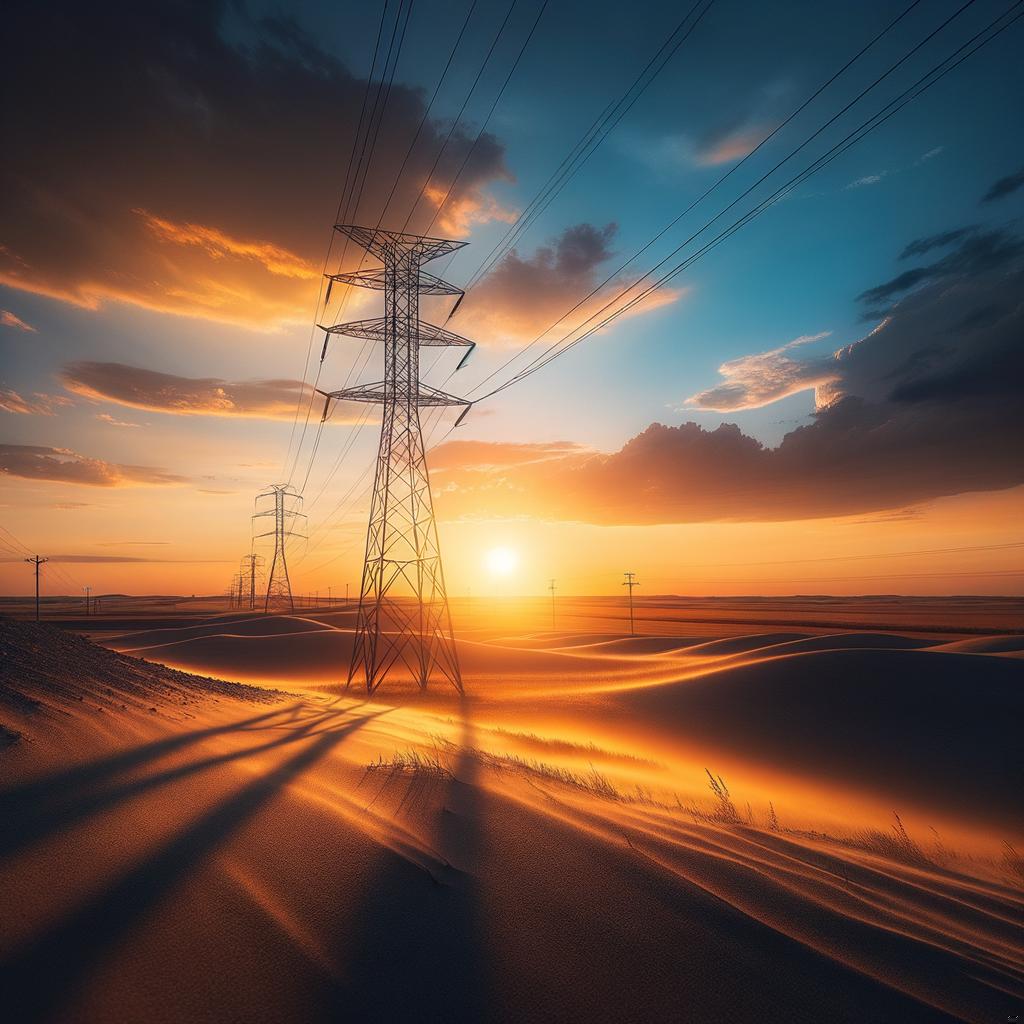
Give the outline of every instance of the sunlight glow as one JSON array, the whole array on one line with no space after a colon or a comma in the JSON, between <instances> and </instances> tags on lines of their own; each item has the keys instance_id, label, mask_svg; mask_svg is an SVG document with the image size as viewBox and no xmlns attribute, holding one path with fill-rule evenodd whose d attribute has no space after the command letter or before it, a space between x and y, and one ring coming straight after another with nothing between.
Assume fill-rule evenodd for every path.
<instances>
[{"instance_id":1,"label":"sunlight glow","mask_svg":"<svg viewBox=\"0 0 1024 1024\"><path fill-rule=\"evenodd\" d=\"M498 547L487 552L485 561L487 568L492 575L499 576L509 576L517 567L520 559L516 551L506 547Z\"/></svg>"}]
</instances>

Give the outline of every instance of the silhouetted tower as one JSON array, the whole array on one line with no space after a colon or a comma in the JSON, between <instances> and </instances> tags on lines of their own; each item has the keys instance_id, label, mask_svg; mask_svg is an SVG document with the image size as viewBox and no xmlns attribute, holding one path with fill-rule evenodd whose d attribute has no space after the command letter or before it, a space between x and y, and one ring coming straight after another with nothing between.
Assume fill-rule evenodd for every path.
<instances>
[{"instance_id":1,"label":"silhouetted tower","mask_svg":"<svg viewBox=\"0 0 1024 1024\"><path fill-rule=\"evenodd\" d=\"M256 604L257 582L263 579L265 563L263 556L254 553L250 553L241 559L241 573L243 582L240 606L247 605L250 610L255 610Z\"/></svg>"},{"instance_id":2,"label":"silhouetted tower","mask_svg":"<svg viewBox=\"0 0 1024 1024\"><path fill-rule=\"evenodd\" d=\"M639 581L635 580L636 573L631 571L624 572L625 580L622 585L628 587L629 601L630 625L630 633L631 637L635 633L634 622L633 588L639 585Z\"/></svg>"},{"instance_id":3,"label":"silhouetted tower","mask_svg":"<svg viewBox=\"0 0 1024 1024\"><path fill-rule=\"evenodd\" d=\"M85 604L86 616L90 615L91 601L91 586L83 586L83 590L85 594Z\"/></svg>"},{"instance_id":4,"label":"silhouetted tower","mask_svg":"<svg viewBox=\"0 0 1024 1024\"><path fill-rule=\"evenodd\" d=\"M40 621L40 593L39 589L40 573L40 566L49 560L37 555L30 558L26 558L24 562L34 564L35 586L35 621Z\"/></svg>"},{"instance_id":5,"label":"silhouetted tower","mask_svg":"<svg viewBox=\"0 0 1024 1024\"><path fill-rule=\"evenodd\" d=\"M463 291L422 270L421 265L460 248L467 243L348 225L336 225L336 229L382 261L379 268L329 275L329 286L335 282L384 291L384 317L322 327L326 332L324 351L332 334L383 342L384 354L383 380L324 393L326 418L331 399L382 404L383 412L379 451L376 464L354 645L347 683L362 677L370 693L402 665L422 688L437 672L462 691L461 675L454 640L432 502L420 417L422 407L465 407L459 421L470 406L468 402L425 385L419 378L420 347L462 347L467 350L457 368L463 365L475 343L419 319L420 294L460 296Z\"/></svg>"},{"instance_id":6,"label":"silhouetted tower","mask_svg":"<svg viewBox=\"0 0 1024 1024\"><path fill-rule=\"evenodd\" d=\"M296 519L306 517L300 510L302 496L287 484L275 484L256 498L257 508L260 501L273 497L275 507L255 512L253 520L273 516L274 529L255 535L255 539L274 536L274 552L268 577L265 605L265 612L269 613L272 606L294 612L294 605L286 558L286 544L289 538L304 536L294 532L293 525Z\"/></svg>"},{"instance_id":7,"label":"silhouetted tower","mask_svg":"<svg viewBox=\"0 0 1024 1024\"><path fill-rule=\"evenodd\" d=\"M555 613L556 609L555 600L556 582L554 578L551 578L547 588L551 593L552 628L555 629Z\"/></svg>"}]
</instances>

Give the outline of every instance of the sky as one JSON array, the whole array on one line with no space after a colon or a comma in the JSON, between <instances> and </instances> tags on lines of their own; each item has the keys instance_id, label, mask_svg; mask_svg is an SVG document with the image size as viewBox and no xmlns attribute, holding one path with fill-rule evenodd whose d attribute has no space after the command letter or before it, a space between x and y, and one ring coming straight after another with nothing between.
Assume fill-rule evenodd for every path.
<instances>
[{"instance_id":1,"label":"sky","mask_svg":"<svg viewBox=\"0 0 1024 1024\"><path fill-rule=\"evenodd\" d=\"M1019 594L1024 574L1024 401L1024 187L1022 22L1008 1L769 5L730 0L622 5L576 0L351 3L14 4L7 21L20 46L4 60L0 284L0 594L29 592L25 549L51 557L43 592L214 593L225 590L251 544L254 498L271 484L288 482L301 493L308 526L288 547L295 590L339 594L359 578L379 418L355 403L337 403L325 425L310 389L381 378L376 344L332 335L321 363L322 325L378 315L378 293L336 286L325 307L321 274L365 265L331 228L336 219L454 238L469 244L427 268L468 291L451 320L451 298L424 298L421 315L478 343L464 369L452 373L462 351L425 350L426 382L477 400L549 351L553 361L474 405L456 430L453 411L423 415L449 590L462 594L541 594L552 576L566 593L615 594L627 569L649 594L948 593ZM644 295L644 288L682 263L678 274Z\"/></svg>"}]
</instances>

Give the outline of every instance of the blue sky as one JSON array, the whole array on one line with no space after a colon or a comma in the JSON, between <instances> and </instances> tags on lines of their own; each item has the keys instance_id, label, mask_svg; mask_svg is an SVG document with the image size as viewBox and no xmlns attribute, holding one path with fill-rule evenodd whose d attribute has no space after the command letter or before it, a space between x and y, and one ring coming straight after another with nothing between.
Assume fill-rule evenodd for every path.
<instances>
[{"instance_id":1,"label":"blue sky","mask_svg":"<svg viewBox=\"0 0 1024 1024\"><path fill-rule=\"evenodd\" d=\"M380 4L296 4L211 8L182 30L209 45L182 62L130 62L102 26L81 44L87 59L160 83L170 110L194 131L191 153L179 154L139 110L109 102L123 83L81 99L86 115L62 126L31 52L8 73L19 87L40 90L13 128L27 140L11 177L44 215L35 221L12 195L1 240L9 261L0 306L33 330L0 326L4 387L18 396L57 396L50 409L0 414L5 444L65 449L108 465L158 468L191 480L190 513L219 500L214 517L243 516L250 495L282 470L291 428L288 417L181 415L181 410L63 388L62 368L79 361L104 362L195 380L294 380L302 376L315 274L262 317L195 313L187 275L205 290L238 250L198 263L211 247L165 234L198 225L239 242L275 245L308 267L319 267L343 175L341 162L381 11ZM457 437L498 443L567 441L613 453L652 423L696 422L710 430L727 421L770 447L815 415L813 388L757 407L714 412L685 402L719 383L718 366L818 334L800 353L809 360L856 343L875 326L857 296L910 266L899 254L909 242L967 225L1016 232L1024 206L1024 188L982 204L989 187L1024 164L1019 129L1024 97L1019 22L884 125L692 266L674 282L675 300L614 323L541 372L472 412ZM514 247L527 270L574 225L610 230L604 255L537 305L536 323L579 298L581 285L602 279L738 161L903 8L889 3L766 5L717 0L638 102ZM449 280L464 282L598 114L623 92L682 16L674 4L619 5L551 0L489 124L494 150L465 183L467 201L491 203L496 214L469 221L464 248L444 271ZM937 1L918 4L885 38L629 270L642 273L727 204L907 50L963 5ZM979 0L734 211L740 215L1001 13L1008 5ZM429 99L468 6L415 4L397 67L395 111ZM509 7L480 0L429 116L429 131L442 138ZM468 138L475 134L540 6L519 2L461 119ZM101 204L129 222L141 212L162 220L165 236L137 277L129 246L108 238ZM448 326L471 335L489 316L529 312L535 296L510 278L502 292L497 281ZM463 394L533 336L495 337L485 331L473 360L445 386ZM363 471L377 443L373 426L362 429L324 497L340 496ZM389 181L413 122L396 115L385 130L369 184ZM20 517L53 505L51 484L10 471ZM340 384L360 343L334 342L320 382ZM317 492L346 433L331 425L309 479ZM77 306L66 296L102 277L96 300ZM110 5L100 20L114 26L130 16ZM131 12L132 31L145 32L147 13ZM56 121L45 142L37 126L50 112ZM87 249L80 230L87 214L95 219ZM29 254L18 238L46 238ZM153 160L138 156L150 134ZM157 27L173 6L151 13Z\"/></svg>"}]
</instances>

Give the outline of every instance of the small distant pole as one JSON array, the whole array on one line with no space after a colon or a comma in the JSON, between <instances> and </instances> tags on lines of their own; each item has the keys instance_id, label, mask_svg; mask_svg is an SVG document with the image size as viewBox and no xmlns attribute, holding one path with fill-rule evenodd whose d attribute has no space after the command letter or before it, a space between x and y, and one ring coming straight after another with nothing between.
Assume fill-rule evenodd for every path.
<instances>
[{"instance_id":1,"label":"small distant pole","mask_svg":"<svg viewBox=\"0 0 1024 1024\"><path fill-rule=\"evenodd\" d=\"M640 583L635 579L636 573L631 571L624 572L625 580L622 585L628 587L629 601L630 625L630 636L635 635L634 620L633 588Z\"/></svg>"},{"instance_id":2,"label":"small distant pole","mask_svg":"<svg viewBox=\"0 0 1024 1024\"><path fill-rule=\"evenodd\" d=\"M552 612L552 629L555 630L555 598L556 582L554 578L551 578L547 589L551 592Z\"/></svg>"},{"instance_id":3,"label":"small distant pole","mask_svg":"<svg viewBox=\"0 0 1024 1024\"><path fill-rule=\"evenodd\" d=\"M328 594L327 603L329 608L332 607L332 587L328 585Z\"/></svg>"},{"instance_id":4,"label":"small distant pole","mask_svg":"<svg viewBox=\"0 0 1024 1024\"><path fill-rule=\"evenodd\" d=\"M48 559L37 555L33 557L24 559L26 563L34 564L35 582L35 621L40 622L40 600L39 591L40 565L48 561Z\"/></svg>"},{"instance_id":5,"label":"small distant pole","mask_svg":"<svg viewBox=\"0 0 1024 1024\"><path fill-rule=\"evenodd\" d=\"M85 593L86 616L90 616L90 603L91 586L84 586L83 589Z\"/></svg>"},{"instance_id":6,"label":"small distant pole","mask_svg":"<svg viewBox=\"0 0 1024 1024\"><path fill-rule=\"evenodd\" d=\"M349 603L349 588L350 584L346 582L346 592L345 601L346 607Z\"/></svg>"}]
</instances>

